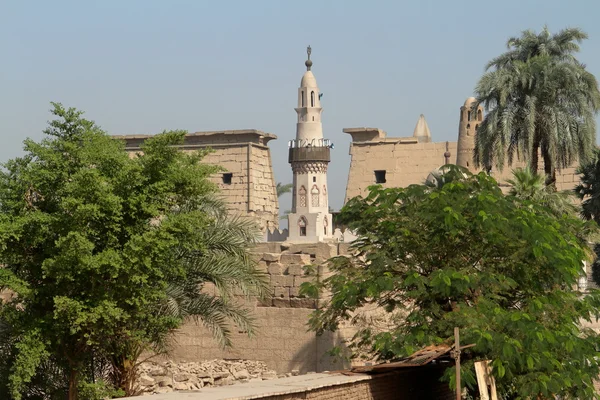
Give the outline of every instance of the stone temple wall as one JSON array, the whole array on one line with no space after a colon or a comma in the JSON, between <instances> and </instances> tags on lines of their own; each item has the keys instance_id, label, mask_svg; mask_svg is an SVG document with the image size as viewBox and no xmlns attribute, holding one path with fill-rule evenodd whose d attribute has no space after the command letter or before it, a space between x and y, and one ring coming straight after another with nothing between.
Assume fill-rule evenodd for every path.
<instances>
[{"instance_id":1,"label":"stone temple wall","mask_svg":"<svg viewBox=\"0 0 600 400\"><path fill-rule=\"evenodd\" d=\"M376 130L380 132L377 136L365 138L357 135L353 135L353 141L350 145L351 160L346 193L346 201L356 196L365 194L369 186L376 184L376 171L385 171L385 183L381 184L386 187L405 187L411 184L422 184L429 174L434 170L445 164L446 142L436 143L419 143L415 138L386 138L384 132ZM448 150L456 159L456 142L448 142Z\"/></svg>"},{"instance_id":2,"label":"stone temple wall","mask_svg":"<svg viewBox=\"0 0 600 400\"><path fill-rule=\"evenodd\" d=\"M351 161L346 192L345 201L359 195L366 195L368 187L377 183L376 171L385 171L385 182L381 183L383 187L406 187L412 184L422 184L431 172L446 164L446 152L448 152L448 163L455 164L457 156L457 142L440 142L418 143L415 138L396 138L388 137L384 131L376 128L350 128L343 131L353 136L350 146ZM558 190L571 190L576 186L579 180L576 171L576 165L557 172L557 178L556 185ZM516 162L510 167L506 167L501 171L492 171L492 175L501 185L507 187L506 180L512 178L512 169L525 166L523 162ZM540 168L543 173L543 164L540 160Z\"/></svg>"},{"instance_id":3,"label":"stone temple wall","mask_svg":"<svg viewBox=\"0 0 600 400\"><path fill-rule=\"evenodd\" d=\"M268 229L273 229L279 227L279 207L268 141L276 139L275 135L255 130L200 132L186 134L184 144L179 148L183 151L195 151L209 148L213 151L205 157L203 162L220 166L226 170L213 175L211 179L218 187L231 213L250 216L257 221L264 233ZM126 149L133 156L140 153L140 147L149 135L114 136L126 141Z\"/></svg>"},{"instance_id":4,"label":"stone temple wall","mask_svg":"<svg viewBox=\"0 0 600 400\"><path fill-rule=\"evenodd\" d=\"M345 341L355 332L352 328L345 327L333 333L325 333L321 337L308 330L308 322L311 314L319 305L319 301L303 297L299 293L299 287L304 282L327 277L329 273L324 266L315 267L315 274L310 275L306 273L303 266L312 264L319 265L332 256L348 254L348 244L317 243L313 244L288 244L271 242L257 244L253 253L260 269L267 273L271 295L262 300L252 299L245 303L252 309L257 321L258 331L255 337L249 338L246 333L236 330L232 331L233 348L226 350L221 350L207 329L192 322L185 324L175 336L176 344L168 358L176 362L216 359L244 359L262 361L279 373L286 373L296 369L302 373L316 371L336 370L349 366L342 362L331 358L326 352L336 345L344 346Z\"/></svg>"}]
</instances>

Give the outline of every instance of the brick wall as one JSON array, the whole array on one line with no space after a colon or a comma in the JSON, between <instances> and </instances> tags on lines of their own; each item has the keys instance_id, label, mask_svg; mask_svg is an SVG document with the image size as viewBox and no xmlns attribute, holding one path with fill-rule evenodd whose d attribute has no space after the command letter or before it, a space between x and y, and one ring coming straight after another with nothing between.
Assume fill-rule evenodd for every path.
<instances>
[{"instance_id":1,"label":"brick wall","mask_svg":"<svg viewBox=\"0 0 600 400\"><path fill-rule=\"evenodd\" d=\"M371 379L337 385L306 390L302 392L271 396L257 396L253 397L267 400L399 400L451 400L455 398L455 394L449 389L448 384L439 380L444 370L425 366L381 375L373 375Z\"/></svg>"}]
</instances>

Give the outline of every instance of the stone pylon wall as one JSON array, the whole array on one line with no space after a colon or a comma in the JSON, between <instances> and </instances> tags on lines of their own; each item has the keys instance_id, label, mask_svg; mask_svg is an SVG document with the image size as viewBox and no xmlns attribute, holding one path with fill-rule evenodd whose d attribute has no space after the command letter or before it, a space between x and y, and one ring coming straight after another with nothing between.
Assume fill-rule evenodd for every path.
<instances>
[{"instance_id":1,"label":"stone pylon wall","mask_svg":"<svg viewBox=\"0 0 600 400\"><path fill-rule=\"evenodd\" d=\"M224 169L210 178L219 188L220 192L229 210L233 214L248 216L256 220L264 233L269 229L273 229L279 227L279 207L268 141L276 139L275 135L255 130L238 130L233 131L198 132L187 134L180 149L185 152L210 149L210 153L205 156L202 162L219 166ZM141 153L141 147L144 141L152 136L149 135L114 136L125 141L126 149L132 158Z\"/></svg>"}]
</instances>

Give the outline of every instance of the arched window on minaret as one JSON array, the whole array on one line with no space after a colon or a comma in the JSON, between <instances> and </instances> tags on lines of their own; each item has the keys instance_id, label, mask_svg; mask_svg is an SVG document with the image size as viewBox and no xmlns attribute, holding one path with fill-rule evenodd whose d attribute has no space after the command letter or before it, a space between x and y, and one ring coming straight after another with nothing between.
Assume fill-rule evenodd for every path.
<instances>
[{"instance_id":1,"label":"arched window on minaret","mask_svg":"<svg viewBox=\"0 0 600 400\"><path fill-rule=\"evenodd\" d=\"M311 91L311 107L314 107L315 99L315 92L313 91Z\"/></svg>"},{"instance_id":2,"label":"arched window on minaret","mask_svg":"<svg viewBox=\"0 0 600 400\"><path fill-rule=\"evenodd\" d=\"M324 207L327 207L327 192L326 185L323 185L323 199Z\"/></svg>"},{"instance_id":3,"label":"arched window on minaret","mask_svg":"<svg viewBox=\"0 0 600 400\"><path fill-rule=\"evenodd\" d=\"M324 229L324 235L327 235L328 233L327 229L328 227L328 220L326 216L325 216L323 221Z\"/></svg>"},{"instance_id":4,"label":"arched window on minaret","mask_svg":"<svg viewBox=\"0 0 600 400\"><path fill-rule=\"evenodd\" d=\"M317 186L318 185L313 185L312 189L311 190L311 203L312 207L319 207L319 198L320 192Z\"/></svg>"},{"instance_id":5,"label":"arched window on minaret","mask_svg":"<svg viewBox=\"0 0 600 400\"><path fill-rule=\"evenodd\" d=\"M471 119L471 111L468 111L467 114L467 120L470 121Z\"/></svg>"},{"instance_id":6,"label":"arched window on minaret","mask_svg":"<svg viewBox=\"0 0 600 400\"><path fill-rule=\"evenodd\" d=\"M303 216L301 216L298 221L299 232L299 236L306 236L307 228L307 219Z\"/></svg>"},{"instance_id":7,"label":"arched window on minaret","mask_svg":"<svg viewBox=\"0 0 600 400\"><path fill-rule=\"evenodd\" d=\"M305 96L305 91L302 90L301 93L301 107L305 107L305 103L306 103L305 99L306 95Z\"/></svg>"},{"instance_id":8,"label":"arched window on minaret","mask_svg":"<svg viewBox=\"0 0 600 400\"><path fill-rule=\"evenodd\" d=\"M301 186L298 192L299 198L299 206L302 207L306 207L306 190L304 186Z\"/></svg>"},{"instance_id":9,"label":"arched window on minaret","mask_svg":"<svg viewBox=\"0 0 600 400\"><path fill-rule=\"evenodd\" d=\"M477 117L478 121L482 121L482 111L479 109L477 112Z\"/></svg>"}]
</instances>

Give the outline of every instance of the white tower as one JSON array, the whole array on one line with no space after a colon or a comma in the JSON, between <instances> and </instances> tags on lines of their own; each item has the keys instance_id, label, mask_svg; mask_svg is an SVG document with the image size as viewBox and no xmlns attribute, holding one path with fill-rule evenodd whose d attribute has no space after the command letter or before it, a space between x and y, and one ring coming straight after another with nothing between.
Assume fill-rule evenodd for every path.
<instances>
[{"instance_id":1,"label":"white tower","mask_svg":"<svg viewBox=\"0 0 600 400\"><path fill-rule=\"evenodd\" d=\"M323 138L321 119L322 108L320 102L320 94L316 80L311 70L312 63L310 59L311 51L310 45L307 49L308 58L305 63L307 70L302 78L298 94L298 106L296 110L298 118L296 132L296 139L289 142L289 159L293 172L293 191L292 210L288 216L289 242L317 242L332 238L332 216L329 212L327 177L327 167L330 160L330 141Z\"/></svg>"}]
</instances>

